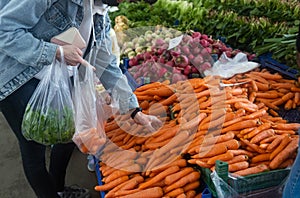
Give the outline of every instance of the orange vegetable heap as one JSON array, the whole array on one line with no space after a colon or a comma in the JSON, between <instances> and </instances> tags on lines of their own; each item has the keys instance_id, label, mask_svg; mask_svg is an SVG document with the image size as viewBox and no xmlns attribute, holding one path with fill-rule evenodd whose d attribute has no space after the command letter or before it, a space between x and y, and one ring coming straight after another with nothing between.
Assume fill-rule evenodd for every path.
<instances>
[{"instance_id":1,"label":"orange vegetable heap","mask_svg":"<svg viewBox=\"0 0 300 198\"><path fill-rule=\"evenodd\" d=\"M238 75L224 81L216 76L186 80L171 84L167 81L148 84L138 88L135 93L144 112L158 117L165 123L158 131L151 133L142 126L138 125L127 115L117 115L107 123L105 127L108 140L102 152L101 159L101 170L105 185L94 188L98 190L107 191L106 197L127 197L137 196L151 192L152 197L172 197L183 196L197 197L196 189L199 185L200 172L193 169L190 165L197 165L214 170L216 160L226 161L229 165L229 172L243 176L273 169L285 168L291 165L295 159L299 136L295 133L300 126L300 123L289 123L276 113L280 105L287 109L295 108L300 105L299 96L299 81L284 79L280 74L272 74L266 70L258 70Z\"/></svg>"}]
</instances>

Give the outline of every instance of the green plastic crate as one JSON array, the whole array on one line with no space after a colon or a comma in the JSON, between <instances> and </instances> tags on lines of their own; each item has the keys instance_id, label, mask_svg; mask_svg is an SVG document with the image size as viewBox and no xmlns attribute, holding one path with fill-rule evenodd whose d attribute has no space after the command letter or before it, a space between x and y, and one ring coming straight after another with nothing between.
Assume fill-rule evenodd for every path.
<instances>
[{"instance_id":1,"label":"green plastic crate","mask_svg":"<svg viewBox=\"0 0 300 198\"><path fill-rule=\"evenodd\" d=\"M216 171L218 174L218 176L228 183L236 192L242 195L246 195L254 192L255 191L272 187L282 185L286 179L291 169L284 169L274 170L256 174L245 176L240 178L232 177L228 177L228 163L217 160L216 163ZM200 167L201 172L201 176L203 180L207 185L210 191L214 197L217 197L216 189L210 175L211 175L210 169Z\"/></svg>"}]
</instances>

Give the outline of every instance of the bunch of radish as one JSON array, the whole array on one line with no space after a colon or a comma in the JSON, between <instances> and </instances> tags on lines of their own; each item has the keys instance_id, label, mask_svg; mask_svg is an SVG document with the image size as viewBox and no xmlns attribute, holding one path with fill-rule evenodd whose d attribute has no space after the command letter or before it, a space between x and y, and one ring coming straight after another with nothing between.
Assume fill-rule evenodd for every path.
<instances>
[{"instance_id":1,"label":"bunch of radish","mask_svg":"<svg viewBox=\"0 0 300 198\"><path fill-rule=\"evenodd\" d=\"M134 38L129 42L125 42L122 47L122 56L129 57L129 66L128 70L138 82L142 83L141 78L147 77L149 82L154 82L158 81L171 80L172 83L176 83L177 81L186 79L194 76L198 77L203 76L204 71L212 67L214 60L211 55L214 54L218 59L224 51L229 58L234 57L240 50L234 50L231 48L226 46L222 41L213 39L207 35L199 32L190 32L187 34L172 30L172 32L165 28L158 28L154 31L147 30L144 35ZM249 60L253 59L255 55L248 53L246 53ZM177 39L176 45L172 44L173 40Z\"/></svg>"}]
</instances>

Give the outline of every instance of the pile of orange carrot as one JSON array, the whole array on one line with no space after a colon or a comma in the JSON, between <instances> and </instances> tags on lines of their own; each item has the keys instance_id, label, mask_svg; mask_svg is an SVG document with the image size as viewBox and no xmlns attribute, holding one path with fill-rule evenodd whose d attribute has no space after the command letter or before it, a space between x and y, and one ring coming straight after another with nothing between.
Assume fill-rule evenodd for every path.
<instances>
[{"instance_id":1,"label":"pile of orange carrot","mask_svg":"<svg viewBox=\"0 0 300 198\"><path fill-rule=\"evenodd\" d=\"M276 113L280 105L288 110L299 106L299 81L285 79L279 74L273 74L264 69L249 72L245 74L240 74L225 80L215 76L185 80L172 84L168 81L148 84L138 88L135 93L144 112L157 116L165 123L157 132L150 133L143 127L134 123L128 115L118 115L106 124L105 129L108 140L101 156L101 171L103 175L104 187L97 186L95 190L102 190L107 192L107 197L128 197L151 192L154 197L195 197L197 185L190 189L184 187L198 181L199 171L193 170L195 182L188 179L175 188L165 179L169 176L185 171L181 174L191 171L190 165L197 165L214 170L216 159L228 162L230 172L242 176L274 169L284 168L292 165L298 145L298 137L297 130L300 126L300 123L289 123ZM167 162L173 161L185 160L186 165L182 166L176 165L169 167ZM132 180L130 187L124 191L120 187ZM190 192L185 189L193 190L190 196L186 195ZM173 195L167 194L175 191ZM221 81L224 86L219 86ZM233 85L241 82L245 83ZM186 156L184 160L181 156Z\"/></svg>"}]
</instances>

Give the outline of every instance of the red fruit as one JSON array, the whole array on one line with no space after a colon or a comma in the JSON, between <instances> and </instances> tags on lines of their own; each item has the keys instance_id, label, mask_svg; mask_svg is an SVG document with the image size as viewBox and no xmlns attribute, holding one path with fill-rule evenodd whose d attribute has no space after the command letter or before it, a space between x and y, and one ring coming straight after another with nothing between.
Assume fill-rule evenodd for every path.
<instances>
[{"instance_id":1,"label":"red fruit","mask_svg":"<svg viewBox=\"0 0 300 198\"><path fill-rule=\"evenodd\" d=\"M136 57L134 57L130 59L128 64L129 64L130 67L138 65L138 61Z\"/></svg>"},{"instance_id":2,"label":"red fruit","mask_svg":"<svg viewBox=\"0 0 300 198\"><path fill-rule=\"evenodd\" d=\"M201 38L201 33L199 32L193 32L192 37L195 38Z\"/></svg>"},{"instance_id":3,"label":"red fruit","mask_svg":"<svg viewBox=\"0 0 300 198\"><path fill-rule=\"evenodd\" d=\"M196 48L193 48L192 52L196 57L201 51L202 50L198 47L195 47Z\"/></svg>"},{"instance_id":4,"label":"red fruit","mask_svg":"<svg viewBox=\"0 0 300 198\"><path fill-rule=\"evenodd\" d=\"M192 54L190 54L189 56L188 54L188 59L191 60L192 60L196 57Z\"/></svg>"},{"instance_id":5,"label":"red fruit","mask_svg":"<svg viewBox=\"0 0 300 198\"><path fill-rule=\"evenodd\" d=\"M201 39L200 42L201 45L205 48L209 46L209 42L207 40L203 39Z\"/></svg>"},{"instance_id":6,"label":"red fruit","mask_svg":"<svg viewBox=\"0 0 300 198\"><path fill-rule=\"evenodd\" d=\"M193 60L192 62L194 66L198 66L204 61L202 55L197 55Z\"/></svg>"},{"instance_id":7,"label":"red fruit","mask_svg":"<svg viewBox=\"0 0 300 198\"><path fill-rule=\"evenodd\" d=\"M203 39L207 40L208 39L208 35L204 34L202 34L201 37L201 39Z\"/></svg>"},{"instance_id":8,"label":"red fruit","mask_svg":"<svg viewBox=\"0 0 300 198\"><path fill-rule=\"evenodd\" d=\"M186 55L190 54L190 50L188 46L184 45L186 46L182 46L181 49L181 51Z\"/></svg>"}]
</instances>

